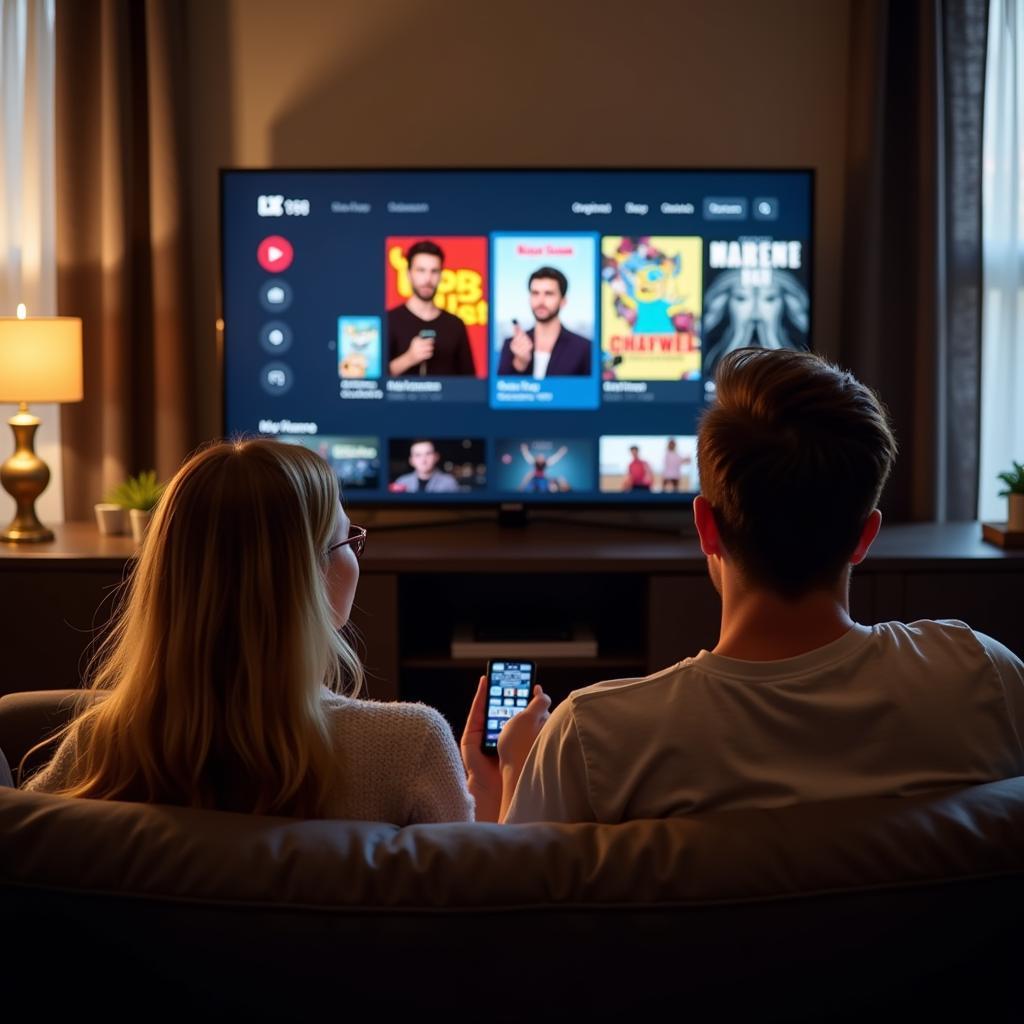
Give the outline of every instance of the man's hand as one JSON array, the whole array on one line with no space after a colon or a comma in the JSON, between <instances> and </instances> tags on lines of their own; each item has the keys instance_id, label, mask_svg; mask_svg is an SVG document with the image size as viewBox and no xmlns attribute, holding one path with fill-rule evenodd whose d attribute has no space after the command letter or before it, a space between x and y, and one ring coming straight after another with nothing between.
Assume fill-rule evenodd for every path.
<instances>
[{"instance_id":1,"label":"man's hand","mask_svg":"<svg viewBox=\"0 0 1024 1024\"><path fill-rule=\"evenodd\" d=\"M433 338L428 338L418 334L412 339L406 354L409 358L411 367L426 361L433 357L434 352L435 342Z\"/></svg>"},{"instance_id":2,"label":"man's hand","mask_svg":"<svg viewBox=\"0 0 1024 1024\"><path fill-rule=\"evenodd\" d=\"M510 351L513 357L513 368L520 373L526 372L532 357L534 344L527 333L517 324L510 343Z\"/></svg>"},{"instance_id":3,"label":"man's hand","mask_svg":"<svg viewBox=\"0 0 1024 1024\"><path fill-rule=\"evenodd\" d=\"M389 364L389 373L393 376L398 376L404 374L414 367L432 358L434 351L434 338L425 338L418 334L412 340L407 350L400 355L392 359Z\"/></svg>"},{"instance_id":4,"label":"man's hand","mask_svg":"<svg viewBox=\"0 0 1024 1024\"><path fill-rule=\"evenodd\" d=\"M486 754L481 750L485 731L487 699L487 677L481 676L460 743L461 756L467 773L468 787L476 802L476 820L498 822L501 807L502 779L498 757Z\"/></svg>"},{"instance_id":5,"label":"man's hand","mask_svg":"<svg viewBox=\"0 0 1024 1024\"><path fill-rule=\"evenodd\" d=\"M500 816L498 820L504 820L506 814L527 757L548 718L551 699L545 694L540 686L535 685L530 703L507 722L498 737L498 759L500 764L501 782Z\"/></svg>"}]
</instances>

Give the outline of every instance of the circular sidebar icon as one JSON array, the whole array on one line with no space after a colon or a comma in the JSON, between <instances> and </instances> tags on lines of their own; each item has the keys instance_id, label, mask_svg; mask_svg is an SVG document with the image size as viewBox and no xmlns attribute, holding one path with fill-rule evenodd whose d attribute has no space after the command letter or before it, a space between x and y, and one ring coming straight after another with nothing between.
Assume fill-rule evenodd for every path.
<instances>
[{"instance_id":1,"label":"circular sidebar icon","mask_svg":"<svg viewBox=\"0 0 1024 1024\"><path fill-rule=\"evenodd\" d=\"M278 235L272 235L262 240L257 249L257 259L261 268L270 273L279 273L288 269L292 264L294 253L291 243L283 237Z\"/></svg>"},{"instance_id":2,"label":"circular sidebar icon","mask_svg":"<svg viewBox=\"0 0 1024 1024\"><path fill-rule=\"evenodd\" d=\"M291 329L287 324L281 321L270 321L261 328L259 335L259 341L264 350L272 354L280 354L288 351L291 346L293 337Z\"/></svg>"},{"instance_id":3,"label":"circular sidebar icon","mask_svg":"<svg viewBox=\"0 0 1024 1024\"><path fill-rule=\"evenodd\" d=\"M265 365L260 372L260 383L264 390L270 395L283 395L290 390L294 381L293 371L286 363L274 361Z\"/></svg>"},{"instance_id":4,"label":"circular sidebar icon","mask_svg":"<svg viewBox=\"0 0 1024 1024\"><path fill-rule=\"evenodd\" d=\"M259 296L262 307L269 312L282 312L288 309L292 302L293 295L292 290L286 281L279 279L272 279L265 282L260 288Z\"/></svg>"}]
</instances>

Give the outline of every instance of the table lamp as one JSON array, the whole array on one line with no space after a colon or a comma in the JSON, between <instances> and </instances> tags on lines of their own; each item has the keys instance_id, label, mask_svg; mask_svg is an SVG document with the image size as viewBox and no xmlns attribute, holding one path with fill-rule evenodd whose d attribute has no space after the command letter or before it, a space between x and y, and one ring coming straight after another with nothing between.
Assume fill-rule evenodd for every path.
<instances>
[{"instance_id":1,"label":"table lamp","mask_svg":"<svg viewBox=\"0 0 1024 1024\"><path fill-rule=\"evenodd\" d=\"M34 435L41 421L28 410L28 402L76 402L83 398L82 367L82 320L71 317L27 317L24 304L19 304L16 317L0 317L0 402L18 402L19 410L9 421L15 437L15 452L0 466L0 482L16 501L16 514L9 526L0 535L0 541L37 542L53 540L53 532L40 523L35 510L35 501L45 489L50 479L50 469L34 450Z\"/></svg>"}]
</instances>

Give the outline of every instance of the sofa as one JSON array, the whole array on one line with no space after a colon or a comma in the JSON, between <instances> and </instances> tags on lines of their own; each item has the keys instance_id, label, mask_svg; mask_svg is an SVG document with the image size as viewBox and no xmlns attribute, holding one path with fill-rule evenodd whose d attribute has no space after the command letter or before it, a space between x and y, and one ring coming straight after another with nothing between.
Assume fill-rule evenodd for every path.
<instances>
[{"instance_id":1,"label":"sofa","mask_svg":"<svg viewBox=\"0 0 1024 1024\"><path fill-rule=\"evenodd\" d=\"M77 800L0 788L0 890L3 992L50 1012L84 1009L164 1015L198 1011L250 1016L371 1013L389 1018L421 1013L500 1020L634 1017L656 1013L701 1020L1021 1019L1015 980L1024 944L1024 777L938 793L720 813L616 825L424 825L401 828L381 823L273 818L163 806ZM0 743L15 766L24 750L33 699L0 698ZM49 724L61 717L54 693L33 702Z\"/></svg>"}]
</instances>

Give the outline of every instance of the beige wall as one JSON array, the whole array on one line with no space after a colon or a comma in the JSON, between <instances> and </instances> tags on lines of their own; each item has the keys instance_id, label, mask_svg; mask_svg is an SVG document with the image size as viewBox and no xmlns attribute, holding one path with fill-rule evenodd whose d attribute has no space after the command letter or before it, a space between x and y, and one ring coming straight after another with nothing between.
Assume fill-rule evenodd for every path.
<instances>
[{"instance_id":1,"label":"beige wall","mask_svg":"<svg viewBox=\"0 0 1024 1024\"><path fill-rule=\"evenodd\" d=\"M814 167L817 171L815 289L816 346L828 355L837 353L844 177L849 0L517 0L188 0L192 208L195 212L193 275L204 434L216 433L220 412L213 324L217 307L217 169L221 166L541 165Z\"/></svg>"}]
</instances>

